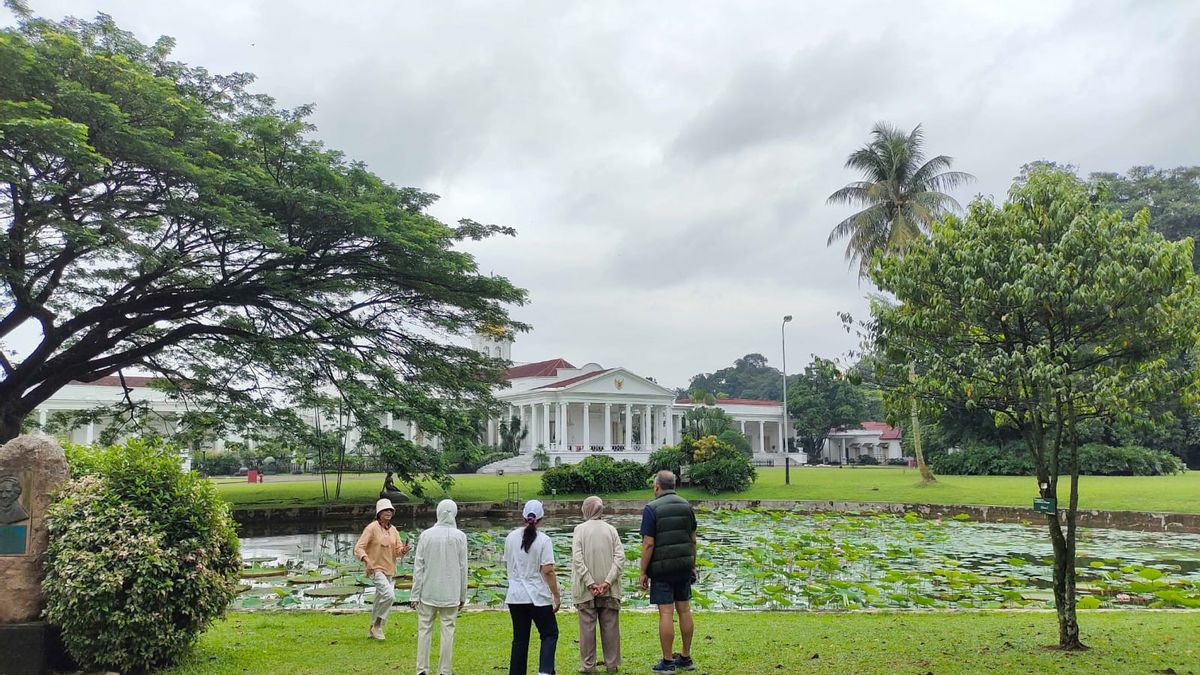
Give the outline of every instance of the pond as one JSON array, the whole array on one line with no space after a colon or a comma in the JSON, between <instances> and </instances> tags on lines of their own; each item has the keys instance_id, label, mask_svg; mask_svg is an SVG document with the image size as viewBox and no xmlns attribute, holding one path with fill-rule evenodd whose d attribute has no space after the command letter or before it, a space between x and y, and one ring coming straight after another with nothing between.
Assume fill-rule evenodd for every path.
<instances>
[{"instance_id":1,"label":"pond","mask_svg":"<svg viewBox=\"0 0 1200 675\"><path fill-rule=\"evenodd\" d=\"M841 610L865 608L985 608L1052 607L1052 552L1045 527L970 522L965 515L947 520L926 520L916 516L817 514L749 509L699 512L699 578L692 601L700 608L792 610ZM1200 607L1200 535L1081 528L1078 547L1080 607ZM373 590L352 552L361 523L312 533L243 538L245 568L236 609L367 607L373 600ZM469 604L500 607L505 594L505 570L501 559L503 541L512 524L469 520L459 522L468 535L470 557ZM609 519L620 531L626 548L626 607L648 607L647 593L636 588L640 540L637 517L618 516ZM543 529L553 539L561 584L566 588L572 522L549 522ZM411 553L398 569L397 600L406 603L411 580ZM413 542L419 527L400 523Z\"/></svg>"}]
</instances>

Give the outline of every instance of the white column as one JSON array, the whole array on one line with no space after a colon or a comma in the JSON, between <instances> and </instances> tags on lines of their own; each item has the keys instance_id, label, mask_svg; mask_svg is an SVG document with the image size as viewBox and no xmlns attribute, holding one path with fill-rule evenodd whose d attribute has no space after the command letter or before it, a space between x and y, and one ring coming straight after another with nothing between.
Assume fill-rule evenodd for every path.
<instances>
[{"instance_id":1,"label":"white column","mask_svg":"<svg viewBox=\"0 0 1200 675\"><path fill-rule=\"evenodd\" d=\"M643 451L648 451L651 447L650 442L651 431L650 420L650 416L651 406L647 404L643 406L642 422L641 427L641 447Z\"/></svg>"},{"instance_id":2,"label":"white column","mask_svg":"<svg viewBox=\"0 0 1200 675\"><path fill-rule=\"evenodd\" d=\"M739 421L741 432L744 436L746 432L745 427L746 421L744 420L739 420Z\"/></svg>"},{"instance_id":3,"label":"white column","mask_svg":"<svg viewBox=\"0 0 1200 675\"><path fill-rule=\"evenodd\" d=\"M777 423L779 430L778 452L786 454L787 450L787 445L786 440L784 434L784 425L782 421Z\"/></svg>"},{"instance_id":4,"label":"white column","mask_svg":"<svg viewBox=\"0 0 1200 675\"><path fill-rule=\"evenodd\" d=\"M541 404L542 408L542 438L541 443L549 450L550 442L550 407L548 402L544 402Z\"/></svg>"},{"instance_id":5,"label":"white column","mask_svg":"<svg viewBox=\"0 0 1200 675\"><path fill-rule=\"evenodd\" d=\"M632 404L626 404L625 409L625 450L629 452L632 448Z\"/></svg>"},{"instance_id":6,"label":"white column","mask_svg":"<svg viewBox=\"0 0 1200 675\"><path fill-rule=\"evenodd\" d=\"M94 422L89 422L86 433L86 444L91 445L94 440Z\"/></svg>"},{"instance_id":7,"label":"white column","mask_svg":"<svg viewBox=\"0 0 1200 675\"><path fill-rule=\"evenodd\" d=\"M47 421L47 412L45 408L39 408L39 427L43 429L45 428Z\"/></svg>"},{"instance_id":8,"label":"white column","mask_svg":"<svg viewBox=\"0 0 1200 675\"><path fill-rule=\"evenodd\" d=\"M668 412L668 432L665 440L667 445L675 445L676 441L675 439L676 421L674 406L670 406L667 408Z\"/></svg>"},{"instance_id":9,"label":"white column","mask_svg":"<svg viewBox=\"0 0 1200 675\"><path fill-rule=\"evenodd\" d=\"M589 403L585 402L582 403L583 425L583 446L585 452L591 452L590 441L590 414Z\"/></svg>"},{"instance_id":10,"label":"white column","mask_svg":"<svg viewBox=\"0 0 1200 675\"><path fill-rule=\"evenodd\" d=\"M529 404L529 439L529 449L531 452L536 449L538 442L538 437L540 433L540 427L537 418L537 408L536 404Z\"/></svg>"},{"instance_id":11,"label":"white column","mask_svg":"<svg viewBox=\"0 0 1200 675\"><path fill-rule=\"evenodd\" d=\"M761 421L759 423L759 452L766 452L765 441L765 422Z\"/></svg>"},{"instance_id":12,"label":"white column","mask_svg":"<svg viewBox=\"0 0 1200 675\"><path fill-rule=\"evenodd\" d=\"M606 453L612 453L612 439L611 408L611 404L606 402L604 405L604 448Z\"/></svg>"},{"instance_id":13,"label":"white column","mask_svg":"<svg viewBox=\"0 0 1200 675\"><path fill-rule=\"evenodd\" d=\"M558 406L558 420L557 433L558 437L557 441L560 450L566 450L569 442L568 431L568 408L566 402L560 402Z\"/></svg>"}]
</instances>

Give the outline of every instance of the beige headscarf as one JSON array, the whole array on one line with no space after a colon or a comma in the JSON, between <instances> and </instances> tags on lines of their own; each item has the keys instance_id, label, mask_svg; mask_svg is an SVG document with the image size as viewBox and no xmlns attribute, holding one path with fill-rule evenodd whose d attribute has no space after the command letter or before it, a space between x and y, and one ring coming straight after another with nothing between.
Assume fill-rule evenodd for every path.
<instances>
[{"instance_id":1,"label":"beige headscarf","mask_svg":"<svg viewBox=\"0 0 1200 675\"><path fill-rule=\"evenodd\" d=\"M589 496L584 501L582 507L582 512L585 520L599 519L603 512L603 502L601 498L597 496Z\"/></svg>"}]
</instances>

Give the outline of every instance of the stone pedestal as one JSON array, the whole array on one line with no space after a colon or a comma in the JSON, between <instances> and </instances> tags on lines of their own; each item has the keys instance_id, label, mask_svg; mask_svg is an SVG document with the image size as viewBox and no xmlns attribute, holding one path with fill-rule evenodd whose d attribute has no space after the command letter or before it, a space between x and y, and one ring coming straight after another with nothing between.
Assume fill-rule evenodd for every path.
<instances>
[{"instance_id":1,"label":"stone pedestal","mask_svg":"<svg viewBox=\"0 0 1200 675\"><path fill-rule=\"evenodd\" d=\"M51 666L46 655L56 656L63 651L53 645L58 641L46 637L54 631L40 622L45 603L41 591L48 540L45 515L54 494L68 480L68 468L63 450L53 438L40 436L21 436L0 447L0 654L4 654L5 672L41 672Z\"/></svg>"}]
</instances>

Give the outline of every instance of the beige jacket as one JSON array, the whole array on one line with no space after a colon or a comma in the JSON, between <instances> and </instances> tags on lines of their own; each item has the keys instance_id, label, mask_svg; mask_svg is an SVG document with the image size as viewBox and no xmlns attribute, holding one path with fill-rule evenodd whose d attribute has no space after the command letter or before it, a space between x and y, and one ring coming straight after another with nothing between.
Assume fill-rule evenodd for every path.
<instances>
[{"instance_id":1,"label":"beige jacket","mask_svg":"<svg viewBox=\"0 0 1200 675\"><path fill-rule=\"evenodd\" d=\"M393 525L385 531L376 519L365 527L354 548L354 554L357 559L366 563L368 575L375 570L381 570L390 577L395 577L396 561L397 557L404 554L408 547L401 541L397 528Z\"/></svg>"},{"instance_id":2,"label":"beige jacket","mask_svg":"<svg viewBox=\"0 0 1200 675\"><path fill-rule=\"evenodd\" d=\"M576 603L594 599L588 587L593 584L607 581L611 587L604 595L618 600L622 597L621 585L623 564L625 560L624 549L617 531L613 526L599 519L585 521L574 528L572 543L572 599Z\"/></svg>"}]
</instances>

